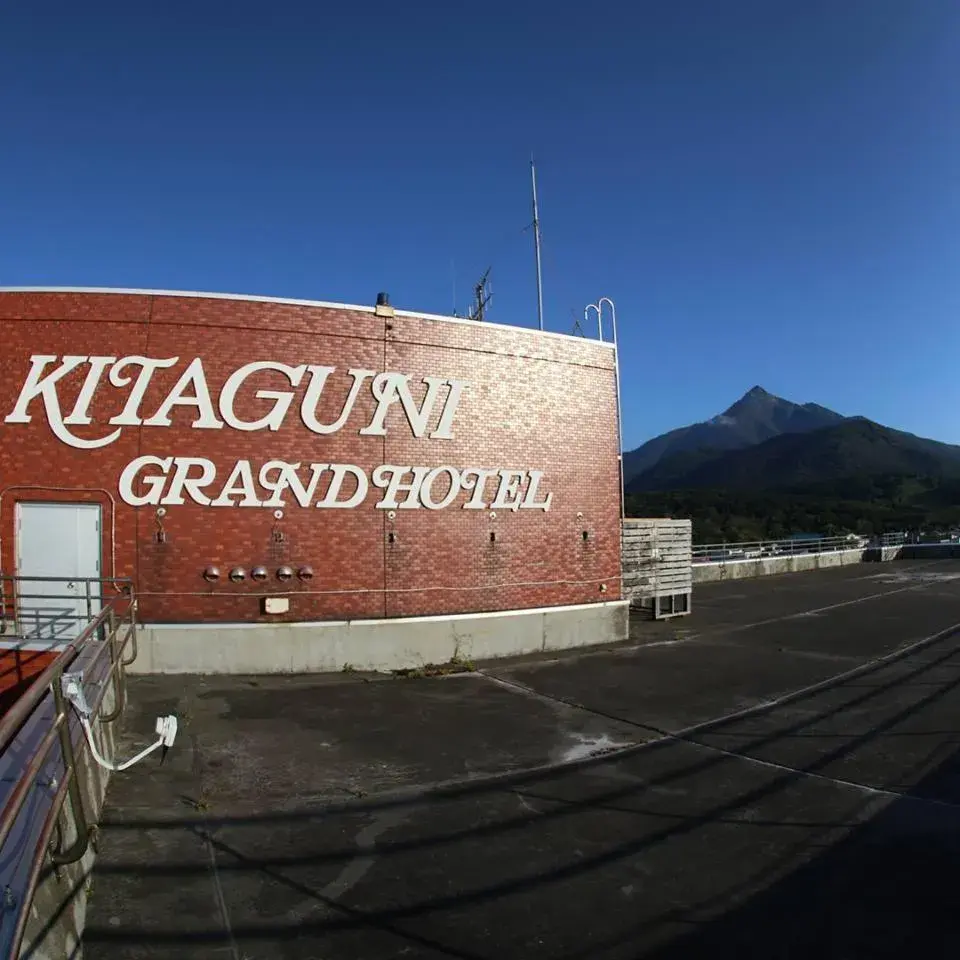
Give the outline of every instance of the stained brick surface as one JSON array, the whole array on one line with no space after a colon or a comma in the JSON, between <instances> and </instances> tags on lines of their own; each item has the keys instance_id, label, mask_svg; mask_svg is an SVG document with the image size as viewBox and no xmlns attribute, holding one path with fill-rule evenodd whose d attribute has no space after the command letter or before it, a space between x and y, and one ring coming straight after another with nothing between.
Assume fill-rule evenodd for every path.
<instances>
[{"instance_id":1,"label":"stained brick surface","mask_svg":"<svg viewBox=\"0 0 960 960\"><path fill-rule=\"evenodd\" d=\"M346 619L497 610L610 600L619 597L619 496L613 351L594 343L493 326L400 316L385 318L363 310L168 295L0 292L0 420L12 411L34 355L180 357L176 367L155 373L140 409L144 419L153 414L192 358L201 357L215 407L226 376L244 364L259 360L334 366L317 412L322 422L336 420L351 384L350 367L411 374L418 402L424 395L423 375L468 379L453 425L453 440L414 436L399 403L387 414L387 436L360 436L377 405L367 383L341 432L320 436L306 429L298 413L307 380L302 381L279 431L195 430L196 408L174 407L172 427L126 426L118 440L100 449L76 450L53 437L39 397L30 405L31 424L0 424L0 570L15 570L14 515L18 500L95 500L103 506L103 572L134 578L142 599L141 617L159 622ZM118 479L126 464L140 455L207 457L217 465L217 481L207 492L215 497L237 459L249 459L255 473L269 459L303 463L349 463L371 471L379 464L542 469L541 497L553 493L551 510L463 510L469 491L443 510L399 510L393 520L374 505L384 494L372 485L365 502L353 510L302 508L287 493L283 519L275 521L271 507L168 506L161 522L167 539L158 543L156 507L129 507L118 496ZM115 429L106 422L123 408L131 388L111 386L105 373L88 409L94 423L69 428L80 437L101 437ZM256 389L292 390L280 374L265 371L250 378L237 396L236 413L249 421L267 413L273 402L255 398ZM250 568L261 563L272 572L268 583L206 583L201 574L208 565ZM59 382L58 391L64 416L72 409L88 369L86 364ZM272 576L280 564L312 566L314 579L282 585ZM260 596L290 594L290 612L280 616L261 615Z\"/></svg>"}]
</instances>

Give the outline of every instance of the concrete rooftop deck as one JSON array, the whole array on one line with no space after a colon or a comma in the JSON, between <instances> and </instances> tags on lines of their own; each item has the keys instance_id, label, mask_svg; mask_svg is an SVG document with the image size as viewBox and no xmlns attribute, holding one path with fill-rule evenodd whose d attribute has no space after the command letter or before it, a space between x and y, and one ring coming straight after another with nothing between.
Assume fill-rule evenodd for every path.
<instances>
[{"instance_id":1,"label":"concrete rooftop deck","mask_svg":"<svg viewBox=\"0 0 960 960\"><path fill-rule=\"evenodd\" d=\"M112 779L104 818L84 946L86 960L160 958L377 960L381 958L610 958L955 957L960 951L956 906L960 829L960 561L904 561L697 587L692 617L663 624L637 623L632 643L553 659L489 663L474 675L419 680L372 677L130 678L131 704L121 754L149 737L155 715L176 710L182 718L181 737L162 766L147 764ZM730 715L816 683L817 687L740 718Z\"/></svg>"}]
</instances>

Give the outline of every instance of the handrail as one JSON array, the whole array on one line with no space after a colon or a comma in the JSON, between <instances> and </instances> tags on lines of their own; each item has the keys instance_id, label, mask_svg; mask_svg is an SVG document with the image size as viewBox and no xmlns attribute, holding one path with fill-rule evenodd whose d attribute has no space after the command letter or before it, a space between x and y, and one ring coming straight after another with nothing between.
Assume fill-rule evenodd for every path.
<instances>
[{"instance_id":1,"label":"handrail","mask_svg":"<svg viewBox=\"0 0 960 960\"><path fill-rule=\"evenodd\" d=\"M753 560L771 556L825 553L846 549L860 549L902 545L909 541L906 534L886 534L878 538L849 534L827 537L800 537L778 540L767 540L696 544L692 548L692 562L696 564Z\"/></svg>"},{"instance_id":2,"label":"handrail","mask_svg":"<svg viewBox=\"0 0 960 960\"><path fill-rule=\"evenodd\" d=\"M0 752L4 752L52 700L53 712L46 729L4 801L0 816L0 852L8 841L34 788L40 785L40 772L52 761L62 762L63 776L58 783L55 777L45 784L49 803L30 857L27 877L15 892L7 886L3 896L17 916L12 933L0 926L0 953L5 956L18 955L43 862L48 856L55 869L81 859L90 843L91 829L84 810L71 723L71 711L60 690L63 672L90 650L83 667L98 678L90 703L93 717L101 710L108 688L114 689L114 705L110 712L99 715L103 724L118 718L125 702L124 667L133 660L125 658L126 646L136 642L135 620L137 604L129 581L113 578L105 581L124 585L124 592L116 594L87 624L78 637L57 646L57 655L0 720ZM69 797L77 833L67 849L53 850L47 846ZM32 819L27 829L29 838L37 835ZM105 655L109 655L109 663L104 672L99 667ZM23 869L22 859L14 867ZM0 575L0 579L17 580Z\"/></svg>"}]
</instances>

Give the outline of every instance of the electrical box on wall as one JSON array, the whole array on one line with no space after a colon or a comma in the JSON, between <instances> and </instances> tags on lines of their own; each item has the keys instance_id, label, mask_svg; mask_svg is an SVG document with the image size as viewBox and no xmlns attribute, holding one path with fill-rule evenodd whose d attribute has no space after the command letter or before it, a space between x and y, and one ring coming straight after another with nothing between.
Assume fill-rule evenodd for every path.
<instances>
[{"instance_id":1,"label":"electrical box on wall","mask_svg":"<svg viewBox=\"0 0 960 960\"><path fill-rule=\"evenodd\" d=\"M263 612L266 614L282 614L289 612L290 602L288 597L268 597L263 599Z\"/></svg>"}]
</instances>

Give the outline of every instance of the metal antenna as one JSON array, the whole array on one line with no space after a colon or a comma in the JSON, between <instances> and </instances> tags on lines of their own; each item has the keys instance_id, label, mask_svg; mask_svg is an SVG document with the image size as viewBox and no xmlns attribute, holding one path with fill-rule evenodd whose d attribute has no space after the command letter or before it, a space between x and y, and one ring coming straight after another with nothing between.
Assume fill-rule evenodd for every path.
<instances>
[{"instance_id":1,"label":"metal antenna","mask_svg":"<svg viewBox=\"0 0 960 960\"><path fill-rule=\"evenodd\" d=\"M491 299L492 295L489 290L489 283L488 279L491 269L489 266L474 288L475 295L476 299L474 308L470 315L469 319L479 322L483 322L485 318L485 311Z\"/></svg>"},{"instance_id":2,"label":"metal antenna","mask_svg":"<svg viewBox=\"0 0 960 960\"><path fill-rule=\"evenodd\" d=\"M453 310L452 316L456 317L458 316L457 309L456 271L454 258L451 258L450 264L451 274Z\"/></svg>"},{"instance_id":3,"label":"metal antenna","mask_svg":"<svg viewBox=\"0 0 960 960\"><path fill-rule=\"evenodd\" d=\"M579 320L576 315L575 311L571 307L571 315L573 319L573 325L572 334L581 336L586 338L586 334L581 325Z\"/></svg>"},{"instance_id":4,"label":"metal antenna","mask_svg":"<svg viewBox=\"0 0 960 960\"><path fill-rule=\"evenodd\" d=\"M531 171L533 218L536 264L538 309L538 322L540 331L544 330L543 315L542 279L541 262L541 246L540 225L538 209L535 166L533 158L531 158Z\"/></svg>"}]
</instances>

